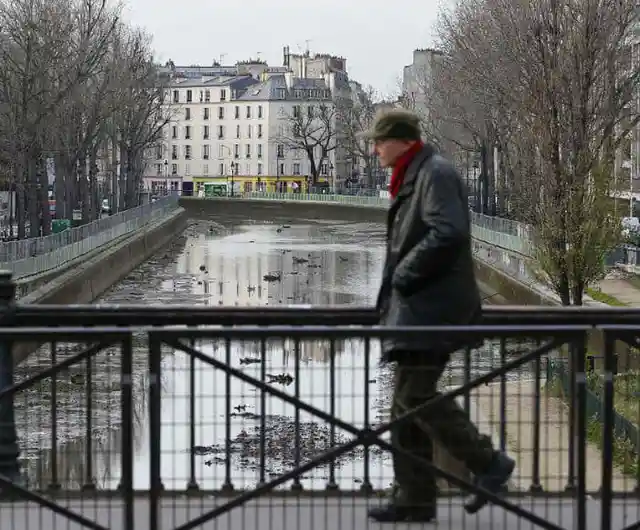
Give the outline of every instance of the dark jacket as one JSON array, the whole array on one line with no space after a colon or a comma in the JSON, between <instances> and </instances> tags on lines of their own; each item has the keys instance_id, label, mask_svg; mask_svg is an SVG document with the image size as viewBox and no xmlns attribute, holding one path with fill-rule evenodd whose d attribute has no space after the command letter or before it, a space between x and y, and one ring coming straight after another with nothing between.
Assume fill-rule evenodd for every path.
<instances>
[{"instance_id":1,"label":"dark jacket","mask_svg":"<svg viewBox=\"0 0 640 530\"><path fill-rule=\"evenodd\" d=\"M397 326L466 325L480 318L481 312L481 296L475 279L466 188L460 176L451 163L435 152L432 146L426 145L416 156L407 169L402 185L389 210L387 225L387 249L382 281L377 303L382 325ZM394 360L390 353L400 351L433 351L449 353L465 345L463 339L453 336L442 339L413 341L401 337L383 342L383 359Z\"/></svg>"}]
</instances>

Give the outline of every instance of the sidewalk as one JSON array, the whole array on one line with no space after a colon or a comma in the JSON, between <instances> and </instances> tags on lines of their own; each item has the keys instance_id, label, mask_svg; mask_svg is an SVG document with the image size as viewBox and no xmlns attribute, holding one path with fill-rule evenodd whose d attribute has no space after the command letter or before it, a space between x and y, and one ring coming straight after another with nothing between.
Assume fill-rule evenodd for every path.
<instances>
[{"instance_id":1,"label":"sidewalk","mask_svg":"<svg viewBox=\"0 0 640 530\"><path fill-rule=\"evenodd\" d=\"M628 273L621 272L610 273L606 278L599 282L599 290L607 295L611 296L630 307L640 307L640 289L635 286L629 281L625 277Z\"/></svg>"},{"instance_id":2,"label":"sidewalk","mask_svg":"<svg viewBox=\"0 0 640 530\"><path fill-rule=\"evenodd\" d=\"M534 380L507 382L505 386L506 408L505 416L507 449L517 463L517 475L513 476L514 488L518 490L528 490L532 482L533 459L534 393ZM569 415L567 406L558 398L548 396L542 388L540 407L540 480L544 491L563 491L567 483L568 472L569 424ZM478 388L471 393L471 418L478 422L481 431L492 434L495 441L499 441L500 418L500 383L495 383ZM600 487L602 468L602 460L600 450L590 443L587 448L587 490L596 492ZM635 485L632 477L626 477L614 467L613 474L613 486L615 491L631 491Z\"/></svg>"}]
</instances>

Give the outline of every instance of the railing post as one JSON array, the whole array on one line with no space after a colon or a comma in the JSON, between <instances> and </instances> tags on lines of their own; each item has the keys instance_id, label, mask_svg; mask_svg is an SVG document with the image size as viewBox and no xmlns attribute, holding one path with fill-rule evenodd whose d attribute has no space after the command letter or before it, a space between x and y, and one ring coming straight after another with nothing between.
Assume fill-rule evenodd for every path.
<instances>
[{"instance_id":1,"label":"railing post","mask_svg":"<svg viewBox=\"0 0 640 530\"><path fill-rule=\"evenodd\" d=\"M0 398L0 474L16 483L20 478L19 450L17 439L13 394ZM13 386L13 362L11 341L0 341L0 391ZM14 304L16 286L12 279L12 273L8 271L0 271L0 311L5 312ZM4 328L7 324L7 317L0 319L0 326Z\"/></svg>"}]
</instances>

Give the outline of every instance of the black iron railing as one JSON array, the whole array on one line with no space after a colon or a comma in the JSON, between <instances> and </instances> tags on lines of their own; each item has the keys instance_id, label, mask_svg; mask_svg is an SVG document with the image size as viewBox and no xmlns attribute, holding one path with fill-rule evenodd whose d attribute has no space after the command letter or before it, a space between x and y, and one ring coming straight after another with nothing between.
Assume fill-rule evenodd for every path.
<instances>
[{"instance_id":1,"label":"black iron railing","mask_svg":"<svg viewBox=\"0 0 640 530\"><path fill-rule=\"evenodd\" d=\"M380 339L413 335L424 339L454 333L482 346L455 353L443 381L442 394L398 421L408 421L446 399L457 399L496 445L512 453L519 464L507 495L541 498L566 497L575 503L575 522L585 528L587 495L600 497L602 528L611 528L615 496L636 496L640 489L637 471L638 451L622 447L614 432L616 411L635 423L629 402L619 409L621 389L615 386L616 341L629 344L623 355L633 359L640 321L638 311L540 308L488 308L481 324L464 328L375 328L376 315L371 309L230 308L103 306L24 306L13 304L10 277L0 282L0 337L3 383L0 392L0 487L12 498L34 501L92 528L103 528L79 512L62 507L55 496L115 495L122 500L123 528L136 528L135 499L142 495L150 505L148 527L158 528L166 496L180 493L231 496L177 528L191 528L264 495L380 495L391 483L390 454L395 451L386 437L391 425L387 412L393 368L378 365ZM452 496L475 491L467 470L441 447L436 450L434 471L440 476L443 495ZM589 413L587 360L596 334L601 338L599 374L602 402L599 414ZM491 498L496 505L543 528L562 528L567 525L518 501ZM569 386L555 384L549 362L563 362L570 375ZM8 353L25 358L15 368ZM415 465L432 466L418 459Z\"/></svg>"}]
</instances>

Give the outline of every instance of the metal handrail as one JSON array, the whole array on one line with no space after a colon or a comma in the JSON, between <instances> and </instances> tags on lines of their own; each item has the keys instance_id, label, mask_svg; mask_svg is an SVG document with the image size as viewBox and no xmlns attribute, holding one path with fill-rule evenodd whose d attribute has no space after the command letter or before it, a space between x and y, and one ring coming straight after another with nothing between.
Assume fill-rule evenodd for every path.
<instances>
[{"instance_id":1,"label":"metal handrail","mask_svg":"<svg viewBox=\"0 0 640 530\"><path fill-rule=\"evenodd\" d=\"M15 279L21 279L55 269L103 246L125 235L130 234L157 220L178 207L178 196L167 196L157 201L124 211L104 219L48 236L9 242L0 244L0 269L11 271Z\"/></svg>"}]
</instances>

